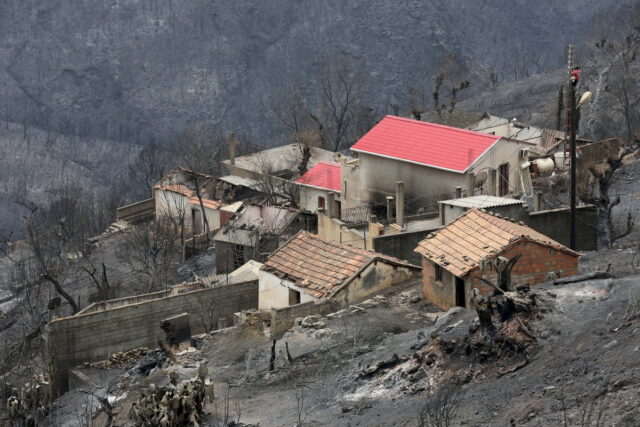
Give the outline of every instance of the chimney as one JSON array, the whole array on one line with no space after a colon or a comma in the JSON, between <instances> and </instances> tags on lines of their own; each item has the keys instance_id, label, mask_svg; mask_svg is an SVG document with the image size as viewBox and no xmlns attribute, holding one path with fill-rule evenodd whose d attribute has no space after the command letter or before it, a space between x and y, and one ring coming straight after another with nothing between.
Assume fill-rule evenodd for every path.
<instances>
[{"instance_id":1,"label":"chimney","mask_svg":"<svg viewBox=\"0 0 640 427\"><path fill-rule=\"evenodd\" d=\"M393 205L394 197L392 196L388 196L387 195L386 200L387 220L389 224L391 224L393 220Z\"/></svg>"},{"instance_id":2,"label":"chimney","mask_svg":"<svg viewBox=\"0 0 640 427\"><path fill-rule=\"evenodd\" d=\"M235 158L237 141L235 137L235 133L234 132L230 132L228 139L229 140L228 145L229 143L229 157L230 165L235 165Z\"/></svg>"},{"instance_id":3,"label":"chimney","mask_svg":"<svg viewBox=\"0 0 640 427\"><path fill-rule=\"evenodd\" d=\"M396 184L396 224L401 227L403 227L404 217L404 185L403 181L397 181Z\"/></svg>"},{"instance_id":4,"label":"chimney","mask_svg":"<svg viewBox=\"0 0 640 427\"><path fill-rule=\"evenodd\" d=\"M488 194L492 196L496 196L497 184L496 180L497 176L497 172L496 169L489 169L488 180L488 185L487 183L488 190Z\"/></svg>"}]
</instances>

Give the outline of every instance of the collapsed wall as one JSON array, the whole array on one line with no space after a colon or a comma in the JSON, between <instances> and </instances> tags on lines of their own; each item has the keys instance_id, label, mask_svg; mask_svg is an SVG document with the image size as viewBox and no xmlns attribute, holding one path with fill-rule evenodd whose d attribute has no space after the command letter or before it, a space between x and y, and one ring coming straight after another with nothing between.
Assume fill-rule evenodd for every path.
<instances>
[{"instance_id":1,"label":"collapsed wall","mask_svg":"<svg viewBox=\"0 0 640 427\"><path fill-rule=\"evenodd\" d=\"M254 281L226 286L203 289L167 296L161 294L156 298L146 300L138 298L129 304L105 304L103 310L88 310L72 316L53 320L45 326L44 338L48 358L51 364L51 382L54 396L69 391L68 370L80 364L106 359L113 353L144 346L154 348L164 333L160 327L161 320L186 312L190 314L191 330L194 334L206 332L207 325L217 325L219 319L231 319L234 312L258 308L258 283Z\"/></svg>"}]
</instances>

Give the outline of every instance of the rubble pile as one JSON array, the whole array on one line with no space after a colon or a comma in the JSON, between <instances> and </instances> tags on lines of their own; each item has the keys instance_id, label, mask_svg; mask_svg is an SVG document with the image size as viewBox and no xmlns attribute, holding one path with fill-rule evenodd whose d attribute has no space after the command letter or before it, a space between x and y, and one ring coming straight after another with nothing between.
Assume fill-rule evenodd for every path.
<instances>
[{"instance_id":1,"label":"rubble pile","mask_svg":"<svg viewBox=\"0 0 640 427\"><path fill-rule=\"evenodd\" d=\"M14 391L7 401L7 410L12 425L44 426L45 417L49 411L51 401L51 397L49 393L50 388L48 382L42 378L35 378L34 381L27 383L25 386Z\"/></svg>"},{"instance_id":2,"label":"rubble pile","mask_svg":"<svg viewBox=\"0 0 640 427\"><path fill-rule=\"evenodd\" d=\"M262 327L262 315L260 311L256 309L249 309L235 314L236 319L236 323L242 327L247 329L251 329L260 330Z\"/></svg>"},{"instance_id":3,"label":"rubble pile","mask_svg":"<svg viewBox=\"0 0 640 427\"><path fill-rule=\"evenodd\" d=\"M88 364L91 367L102 369L109 369L113 368L124 367L136 362L142 357L146 355L150 350L146 347L138 347L140 348L133 349L126 352L120 352L114 353L106 360L101 361Z\"/></svg>"},{"instance_id":4,"label":"rubble pile","mask_svg":"<svg viewBox=\"0 0 640 427\"><path fill-rule=\"evenodd\" d=\"M206 403L213 403L215 399L213 383L208 377L206 366L198 370L198 376L189 380L177 383L177 375L174 371L169 374L169 383L164 386L151 385L142 391L139 400L133 403L129 412L129 419L137 425L146 426L157 426L170 427L187 425L194 426L201 426Z\"/></svg>"}]
</instances>

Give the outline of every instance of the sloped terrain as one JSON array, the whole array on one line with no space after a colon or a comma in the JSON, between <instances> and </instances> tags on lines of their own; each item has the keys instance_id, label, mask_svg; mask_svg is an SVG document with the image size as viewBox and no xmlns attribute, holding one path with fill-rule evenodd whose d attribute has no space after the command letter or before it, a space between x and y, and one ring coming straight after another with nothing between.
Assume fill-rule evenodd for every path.
<instances>
[{"instance_id":1,"label":"sloped terrain","mask_svg":"<svg viewBox=\"0 0 640 427\"><path fill-rule=\"evenodd\" d=\"M534 288L540 306L539 319L529 323L536 342L527 350L525 362L515 354L485 360L465 351L476 318L475 312L455 308L434 322L433 309L421 303L413 304L402 293L363 304L356 309L312 321L295 328L277 343L276 370L268 371L270 340L245 329L220 331L202 340L198 349L178 354L176 363L165 363L144 376L135 363L115 375L87 370L99 393L108 393L118 402L115 406L116 420L125 423L130 405L150 383L166 384L169 372L176 372L181 380L195 377L200 365L206 361L209 374L214 380L218 399L205 408L206 420L214 425L228 403L231 410L230 419L267 426L288 426L302 420L304 425L416 425L418 412L429 396L451 381L464 392L452 425L564 425L578 425L588 419L593 426L597 417L605 425L634 426L640 416L635 402L640 391L640 352L636 338L640 320L640 275L621 278L594 280L558 286L546 284ZM65 413L87 399L76 391L65 398ZM287 361L285 341L293 360Z\"/></svg>"},{"instance_id":2,"label":"sloped terrain","mask_svg":"<svg viewBox=\"0 0 640 427\"><path fill-rule=\"evenodd\" d=\"M97 194L113 187L123 187L125 183L128 190L123 194L124 198L130 200L141 195L135 184L129 177L129 167L136 163L138 154L141 149L138 145L94 138L65 136L57 133L7 122L0 122L0 233L6 235L12 233L12 240L22 238L24 218L32 205L47 206L53 191L68 186L84 189L90 194Z\"/></svg>"},{"instance_id":3,"label":"sloped terrain","mask_svg":"<svg viewBox=\"0 0 640 427\"><path fill-rule=\"evenodd\" d=\"M280 129L267 111L283 86L291 81L302 87L312 102L319 92L312 89L319 65L327 58L347 57L355 62L362 61L370 80L368 103L381 113L387 112L389 103L400 104L406 110L407 87L424 84L430 105L431 80L447 64L454 73L468 76L472 82L472 91L486 87L489 69L494 69L510 80L511 69L526 63L531 74L563 65L567 43L581 40L590 29L591 19L606 11L611 14L633 0L617 1L581 0L569 2L546 0L533 5L525 0L476 1L466 0L421 2L412 0L338 1L323 2L253 1L223 3L206 0L179 2L173 0L109 2L86 0L80 6L59 0L42 3L7 0L0 7L0 118L65 133L134 142L165 141L190 124L205 122L244 134L260 144L273 145Z\"/></svg>"}]
</instances>

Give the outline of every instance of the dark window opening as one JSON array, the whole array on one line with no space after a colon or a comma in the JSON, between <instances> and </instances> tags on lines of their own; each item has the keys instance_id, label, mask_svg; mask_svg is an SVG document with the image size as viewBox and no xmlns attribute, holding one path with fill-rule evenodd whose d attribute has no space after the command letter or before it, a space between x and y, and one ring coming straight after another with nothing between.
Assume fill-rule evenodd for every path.
<instances>
[{"instance_id":1,"label":"dark window opening","mask_svg":"<svg viewBox=\"0 0 640 427\"><path fill-rule=\"evenodd\" d=\"M203 233L203 226L202 213L201 211L197 209L193 209L192 212L192 231L194 235L198 235Z\"/></svg>"},{"instance_id":2,"label":"dark window opening","mask_svg":"<svg viewBox=\"0 0 640 427\"><path fill-rule=\"evenodd\" d=\"M464 279L463 279L459 277L455 277L455 290L456 306L463 307L465 307L465 284Z\"/></svg>"},{"instance_id":3,"label":"dark window opening","mask_svg":"<svg viewBox=\"0 0 640 427\"><path fill-rule=\"evenodd\" d=\"M234 243L233 248L233 264L234 270L242 266L246 263L245 254L245 247L241 245L235 245Z\"/></svg>"},{"instance_id":4,"label":"dark window opening","mask_svg":"<svg viewBox=\"0 0 640 427\"><path fill-rule=\"evenodd\" d=\"M317 201L318 209L324 209L325 207L325 198L321 196L319 196Z\"/></svg>"},{"instance_id":5,"label":"dark window opening","mask_svg":"<svg viewBox=\"0 0 640 427\"><path fill-rule=\"evenodd\" d=\"M339 201L335 201L336 217L339 219L341 219L341 202Z\"/></svg>"},{"instance_id":6,"label":"dark window opening","mask_svg":"<svg viewBox=\"0 0 640 427\"><path fill-rule=\"evenodd\" d=\"M293 289L289 289L289 305L293 305L300 304L301 300L301 293Z\"/></svg>"},{"instance_id":7,"label":"dark window opening","mask_svg":"<svg viewBox=\"0 0 640 427\"><path fill-rule=\"evenodd\" d=\"M498 170L499 178L499 196L504 196L508 195L509 191L509 165L510 164L506 163L499 166L499 172Z\"/></svg>"},{"instance_id":8,"label":"dark window opening","mask_svg":"<svg viewBox=\"0 0 640 427\"><path fill-rule=\"evenodd\" d=\"M437 281L442 281L442 268L440 265L436 264L434 264L435 268L434 277L436 282Z\"/></svg>"}]
</instances>

